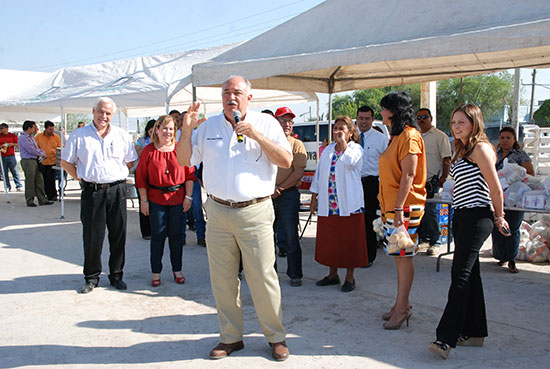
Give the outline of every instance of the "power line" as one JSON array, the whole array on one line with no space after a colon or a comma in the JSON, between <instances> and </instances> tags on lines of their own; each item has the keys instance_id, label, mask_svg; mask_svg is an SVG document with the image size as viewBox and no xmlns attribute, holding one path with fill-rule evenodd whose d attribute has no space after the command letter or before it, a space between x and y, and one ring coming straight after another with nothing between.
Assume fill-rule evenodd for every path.
<instances>
[{"instance_id":1,"label":"power line","mask_svg":"<svg viewBox=\"0 0 550 369\"><path fill-rule=\"evenodd\" d=\"M33 68L35 70L40 70L49 69L55 67L61 67L73 65L77 65L84 62L111 57L133 51L168 42L209 31L226 26L261 15L269 13L294 5L306 1L304 0L299 0L274 8L228 22L199 30L156 42L144 45L122 50L111 53L71 61ZM263 22L260 24L273 23L276 19L290 18L301 13L296 13L291 15L287 15L267 22ZM237 31L249 28L254 26L250 26L237 29ZM147 52L147 54L155 53L154 49L153 51ZM135 57L143 54L143 53L134 54ZM218 35L210 36L206 38L219 36ZM196 42L201 41L199 38ZM262 28L266 30L266 27Z\"/></svg>"}]
</instances>

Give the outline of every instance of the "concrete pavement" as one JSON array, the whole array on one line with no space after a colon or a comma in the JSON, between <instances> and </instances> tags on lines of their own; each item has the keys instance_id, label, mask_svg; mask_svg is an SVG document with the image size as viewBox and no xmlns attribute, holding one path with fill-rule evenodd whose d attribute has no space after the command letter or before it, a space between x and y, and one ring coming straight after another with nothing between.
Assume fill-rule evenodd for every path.
<instances>
[{"instance_id":1,"label":"concrete pavement","mask_svg":"<svg viewBox=\"0 0 550 369\"><path fill-rule=\"evenodd\" d=\"M481 260L490 334L482 348L458 347L445 362L429 352L426 345L434 338L436 326L443 310L450 281L450 257L444 257L440 274L435 272L435 258L421 254L415 257L416 273L411 295L414 306L410 326L397 331L384 331L380 317L393 303L396 291L396 275L394 261L380 252L372 268L356 270L357 290L343 294L337 286L317 287L314 282L327 274L328 268L314 262L315 223L309 226L302 241L305 279L302 287L289 287L285 258L279 258L279 274L283 297L284 320L291 357L285 362L274 362L260 329L247 286L242 289L245 324L245 349L219 361L208 360L208 352L218 343L218 328L214 303L210 287L206 249L196 245L195 233L188 231L187 245L184 250L185 285L177 285L171 277L167 247L163 262L162 285L157 288L150 287L149 243L140 236L137 208L130 208L124 279L130 288L126 291L118 291L109 286L106 272L102 275L99 288L86 295L78 293L83 283L79 191L71 180L65 207L65 219L60 219L60 204L31 208L25 207L24 194L11 192L9 205L0 189L0 314L2 318L0 340L0 368L316 368L514 368L547 368L550 355L550 326L548 322L550 299L549 264L518 263L519 274L510 274L505 267L497 267L490 255L490 240L484 246ZM104 250L103 258L104 272L107 267L108 251Z\"/></svg>"}]
</instances>

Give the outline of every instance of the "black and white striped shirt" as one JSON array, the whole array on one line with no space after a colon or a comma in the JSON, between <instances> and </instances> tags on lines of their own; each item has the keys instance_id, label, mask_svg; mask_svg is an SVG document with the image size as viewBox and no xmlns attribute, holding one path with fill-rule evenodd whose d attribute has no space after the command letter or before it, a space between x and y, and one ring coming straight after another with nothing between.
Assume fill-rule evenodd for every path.
<instances>
[{"instance_id":1,"label":"black and white striped shirt","mask_svg":"<svg viewBox=\"0 0 550 369\"><path fill-rule=\"evenodd\" d=\"M459 160L453 163L450 169L450 174L455 181L455 184L453 192L453 207L458 209L462 208L485 207L491 206L492 204L488 185L483 176L477 164L461 157Z\"/></svg>"}]
</instances>

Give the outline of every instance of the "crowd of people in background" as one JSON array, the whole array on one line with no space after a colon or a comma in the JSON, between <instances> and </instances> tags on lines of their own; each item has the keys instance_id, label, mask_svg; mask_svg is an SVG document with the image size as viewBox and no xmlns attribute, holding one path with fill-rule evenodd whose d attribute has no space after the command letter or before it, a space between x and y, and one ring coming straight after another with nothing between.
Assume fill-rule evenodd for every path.
<instances>
[{"instance_id":1,"label":"crowd of people in background","mask_svg":"<svg viewBox=\"0 0 550 369\"><path fill-rule=\"evenodd\" d=\"M142 136L134 144L127 132L110 124L117 105L110 98L100 98L93 108L93 123L86 125L81 121L67 140L56 133L54 123L47 121L41 134L35 122L25 120L20 137L9 132L8 124L0 123L0 142L4 180L10 191L9 172L18 191L24 191L13 149L19 147L25 179L25 200L28 207L53 204L60 197L55 181L60 178L56 153L62 148L61 167L81 184L81 212L85 283L80 292L89 294L100 283L102 246L107 228L110 251L110 284L121 291L128 288L123 280L126 236L126 178L133 173L139 201L140 233L150 244L151 286L160 287L164 246L168 238L172 276L177 284L185 283L182 262L187 227L196 231L198 245L207 247L211 285L218 313L221 341L210 353L210 359L219 359L244 348L242 306L240 299L240 272L243 268L261 326L275 360L285 360L290 354L282 321L281 296L276 261L277 255L287 257L287 273L291 287L302 287L302 253L298 231L301 196L299 189L307 162L306 146L293 133L295 115L289 107L258 113L247 109L252 96L250 82L235 75L222 84L223 112L206 120L199 115L199 103L192 104L186 112L174 111L147 122ZM328 267L328 274L316 282L316 286L339 286L346 294L356 289L355 268L372 268L380 248L396 262L397 295L394 304L381 315L384 330L396 330L409 323L413 309L409 296L414 278L414 257L421 248L431 255L437 255L440 235L436 203L427 201L437 193L450 174L456 182L453 197L454 217L452 227L455 244L448 301L429 350L445 359L456 345L481 346L488 333L479 264L479 249L492 233L494 257L514 274L522 212L503 213L503 194L496 175L505 158L534 174L529 157L520 149L513 128L502 128L496 152L485 137L481 109L469 103L453 110L450 127L455 149L453 157L448 136L432 124L432 112L424 107L414 111L411 98L401 91L387 94L380 102L382 122L388 129L389 136L374 128L375 110L365 105L358 109L355 123L350 116L336 116L332 132L334 143L324 142L319 151L320 157L311 184L310 212L317 214L315 261ZM397 249L391 247L392 237L403 230L411 244ZM381 218L385 237L377 236L372 223ZM338 272L339 267L347 270L342 284ZM209 197L203 202L203 190Z\"/></svg>"}]
</instances>

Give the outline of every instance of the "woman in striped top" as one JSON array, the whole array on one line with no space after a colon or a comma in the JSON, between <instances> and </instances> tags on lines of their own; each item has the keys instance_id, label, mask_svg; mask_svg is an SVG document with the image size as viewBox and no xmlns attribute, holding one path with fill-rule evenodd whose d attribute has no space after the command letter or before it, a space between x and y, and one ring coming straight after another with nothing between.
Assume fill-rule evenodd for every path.
<instances>
[{"instance_id":1,"label":"woman in striped top","mask_svg":"<svg viewBox=\"0 0 550 369\"><path fill-rule=\"evenodd\" d=\"M453 202L454 214L452 228L455 246L451 274L451 284L445 309L436 332L437 340L429 345L430 351L446 359L451 349L457 346L481 346L487 334L487 326L483 291L480 274L479 251L495 225L503 235L509 235L509 228L504 216L502 191L495 168L496 156L494 149L485 135L481 109L475 104L464 104L455 109L451 116L451 130L455 141L455 153L450 173L456 182L453 192Z\"/></svg>"}]
</instances>

